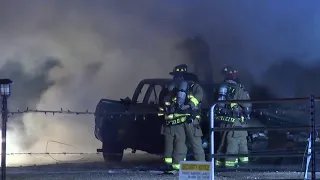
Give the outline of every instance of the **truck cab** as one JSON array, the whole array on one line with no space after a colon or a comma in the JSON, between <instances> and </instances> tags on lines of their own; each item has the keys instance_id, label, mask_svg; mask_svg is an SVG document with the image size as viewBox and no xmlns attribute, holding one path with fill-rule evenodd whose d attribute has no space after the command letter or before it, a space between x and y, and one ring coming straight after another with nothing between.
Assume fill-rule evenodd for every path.
<instances>
[{"instance_id":1,"label":"truck cab","mask_svg":"<svg viewBox=\"0 0 320 180\"><path fill-rule=\"evenodd\" d=\"M159 105L163 100L166 93L165 85L171 80L169 79L145 79L140 82L133 94L132 99L128 98L117 100L101 99L98 104L95 111L95 137L102 142L102 148L97 150L99 152L103 152L105 161L121 161L124 149L131 148L133 153L137 150L141 150L153 154L163 154L164 139L161 133L161 129L163 121L163 117L157 115Z\"/></svg>"}]
</instances>

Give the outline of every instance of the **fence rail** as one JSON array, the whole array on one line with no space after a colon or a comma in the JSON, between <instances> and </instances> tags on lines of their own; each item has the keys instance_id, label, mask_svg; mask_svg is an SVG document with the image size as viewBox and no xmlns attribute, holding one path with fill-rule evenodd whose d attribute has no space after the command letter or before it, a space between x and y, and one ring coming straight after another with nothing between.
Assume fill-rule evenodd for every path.
<instances>
[{"instance_id":1,"label":"fence rail","mask_svg":"<svg viewBox=\"0 0 320 180\"><path fill-rule=\"evenodd\" d=\"M276 126L274 127L243 127L225 128L221 128L217 127L211 128L211 131L243 131L247 130L254 131L260 131L267 130L271 131L284 130L309 130L313 127L309 126L288 126L286 127ZM320 129L320 127L315 128L318 129Z\"/></svg>"},{"instance_id":2,"label":"fence rail","mask_svg":"<svg viewBox=\"0 0 320 180\"><path fill-rule=\"evenodd\" d=\"M250 101L246 100L224 101L219 101L219 103L262 103L260 104L279 102L301 102L309 100L311 105L301 107L297 109L291 108L277 108L272 110L291 110L306 111L309 107L310 111L310 116L311 124L308 126L267 127L257 127L235 128L222 128L214 127L214 117L215 105L212 106L210 110L210 115L211 125L210 129L211 133L211 150L210 154L212 158L212 172L214 176L214 171L215 157L238 157L242 156L253 157L297 157L307 155L312 157L311 166L312 178L315 179L315 155L319 153L315 153L315 142L316 130L320 128L320 126L315 126L315 106L314 102L320 100L320 97L310 96L312 97L292 98L285 98L279 99ZM310 137L311 146L310 151L306 152L267 153L259 153L259 152L247 154L214 154L214 131L242 131L245 130L250 130L254 131L265 130L311 130L311 139ZM12 115L30 113L39 113L51 115L60 114L85 115L94 115L94 112L89 110L83 111L77 111L65 110L61 108L60 110L44 110L32 109L26 108L28 109L22 110L12 111L2 110L2 114L7 114ZM15 153L1 153L9 156L20 155L88 155L101 154L101 152L46 152L42 153L34 152L36 153L28 152L19 152ZM158 114L158 111L142 112L127 112L107 112L104 114L115 115L137 115ZM269 110L268 108L264 109L256 110L257 111ZM117 155L115 154L109 154L112 155Z\"/></svg>"},{"instance_id":3,"label":"fence rail","mask_svg":"<svg viewBox=\"0 0 320 180\"><path fill-rule=\"evenodd\" d=\"M245 103L262 104L268 103L283 102L302 102L310 100L310 97L302 97L298 98L280 98L276 99L262 100L235 100L221 101L217 102L219 101L214 102L214 104L219 103ZM320 96L318 97L313 97L315 102L320 100Z\"/></svg>"}]
</instances>

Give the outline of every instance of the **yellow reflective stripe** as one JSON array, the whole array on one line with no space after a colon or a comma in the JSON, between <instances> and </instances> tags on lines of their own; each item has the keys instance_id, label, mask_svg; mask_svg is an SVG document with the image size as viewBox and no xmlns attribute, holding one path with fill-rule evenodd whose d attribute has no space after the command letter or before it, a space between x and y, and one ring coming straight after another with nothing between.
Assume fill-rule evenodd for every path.
<instances>
[{"instance_id":1,"label":"yellow reflective stripe","mask_svg":"<svg viewBox=\"0 0 320 180\"><path fill-rule=\"evenodd\" d=\"M170 120L174 118L174 115L172 114L168 114L170 115L166 115L165 118L166 120Z\"/></svg>"},{"instance_id":2,"label":"yellow reflective stripe","mask_svg":"<svg viewBox=\"0 0 320 180\"><path fill-rule=\"evenodd\" d=\"M184 72L188 70L185 68L177 68L173 70L176 72Z\"/></svg>"},{"instance_id":3,"label":"yellow reflective stripe","mask_svg":"<svg viewBox=\"0 0 320 180\"><path fill-rule=\"evenodd\" d=\"M218 120L225 121L229 122L234 123L236 119L231 117L225 116L217 116L216 119Z\"/></svg>"},{"instance_id":4,"label":"yellow reflective stripe","mask_svg":"<svg viewBox=\"0 0 320 180\"><path fill-rule=\"evenodd\" d=\"M183 117L190 116L190 114L174 114L174 117L177 118Z\"/></svg>"},{"instance_id":5,"label":"yellow reflective stripe","mask_svg":"<svg viewBox=\"0 0 320 180\"><path fill-rule=\"evenodd\" d=\"M218 166L222 166L224 163L222 161L216 160L216 165Z\"/></svg>"},{"instance_id":6,"label":"yellow reflective stripe","mask_svg":"<svg viewBox=\"0 0 320 180\"><path fill-rule=\"evenodd\" d=\"M237 161L225 161L225 166L227 166L231 167L236 165Z\"/></svg>"},{"instance_id":7,"label":"yellow reflective stripe","mask_svg":"<svg viewBox=\"0 0 320 180\"><path fill-rule=\"evenodd\" d=\"M165 105L169 105L168 106L172 104L169 102L165 102Z\"/></svg>"},{"instance_id":8,"label":"yellow reflective stripe","mask_svg":"<svg viewBox=\"0 0 320 180\"><path fill-rule=\"evenodd\" d=\"M168 114L170 115L166 115L165 118L167 120L177 119L180 118L184 118L191 115L192 114Z\"/></svg>"},{"instance_id":9,"label":"yellow reflective stripe","mask_svg":"<svg viewBox=\"0 0 320 180\"><path fill-rule=\"evenodd\" d=\"M168 164L172 164L172 158L164 158L165 163Z\"/></svg>"},{"instance_id":10,"label":"yellow reflective stripe","mask_svg":"<svg viewBox=\"0 0 320 180\"><path fill-rule=\"evenodd\" d=\"M198 98L197 100L193 95L188 95L189 100L196 106L200 105L199 104Z\"/></svg>"},{"instance_id":11,"label":"yellow reflective stripe","mask_svg":"<svg viewBox=\"0 0 320 180\"><path fill-rule=\"evenodd\" d=\"M172 164L172 168L176 170L179 170L180 168L180 164Z\"/></svg>"},{"instance_id":12,"label":"yellow reflective stripe","mask_svg":"<svg viewBox=\"0 0 320 180\"><path fill-rule=\"evenodd\" d=\"M175 97L171 100L175 103L176 102L177 98Z\"/></svg>"},{"instance_id":13,"label":"yellow reflective stripe","mask_svg":"<svg viewBox=\"0 0 320 180\"><path fill-rule=\"evenodd\" d=\"M162 112L164 111L164 108L160 107L159 106L159 111ZM163 113L158 113L158 116L163 116L165 114Z\"/></svg>"},{"instance_id":14,"label":"yellow reflective stripe","mask_svg":"<svg viewBox=\"0 0 320 180\"><path fill-rule=\"evenodd\" d=\"M180 124L181 123L185 122L187 118L185 117L181 118L172 120L167 120L168 125L170 123L172 125Z\"/></svg>"},{"instance_id":15,"label":"yellow reflective stripe","mask_svg":"<svg viewBox=\"0 0 320 180\"><path fill-rule=\"evenodd\" d=\"M243 116L241 116L241 122L244 122L245 121L245 117Z\"/></svg>"},{"instance_id":16,"label":"yellow reflective stripe","mask_svg":"<svg viewBox=\"0 0 320 180\"><path fill-rule=\"evenodd\" d=\"M245 162L249 162L249 158L247 157L239 157L239 161L242 162L247 163Z\"/></svg>"},{"instance_id":17,"label":"yellow reflective stripe","mask_svg":"<svg viewBox=\"0 0 320 180\"><path fill-rule=\"evenodd\" d=\"M238 103L232 103L230 104L231 108L235 107L237 104Z\"/></svg>"}]
</instances>

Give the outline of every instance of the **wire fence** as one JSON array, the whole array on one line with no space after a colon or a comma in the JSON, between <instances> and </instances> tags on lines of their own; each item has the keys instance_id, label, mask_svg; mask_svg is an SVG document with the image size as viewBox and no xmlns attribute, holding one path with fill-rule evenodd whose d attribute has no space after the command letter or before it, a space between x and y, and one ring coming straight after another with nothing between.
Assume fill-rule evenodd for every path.
<instances>
[{"instance_id":1,"label":"wire fence","mask_svg":"<svg viewBox=\"0 0 320 180\"><path fill-rule=\"evenodd\" d=\"M61 114L80 115L93 115L96 113L93 111L88 110L82 111L75 111L67 109L60 108L59 110L52 110L34 109L30 109L27 107L26 109L22 110L18 108L14 111L10 111L6 112L10 115L13 115L31 113L39 113L49 115ZM296 111L305 112L309 111L310 107L310 105L302 105L292 108L294 107L283 107L279 108L269 105L269 107L263 108L255 108L252 112L268 113L263 111L272 109L275 113L280 113L284 111ZM235 102L242 103L249 102L255 104L255 103L262 104L280 102L302 102L306 100L306 98L284 98L280 99L275 99L259 101L244 100L234 101L221 101L221 103L226 103L224 102L231 103ZM104 112L105 115L137 115L158 114L158 111L138 112L140 111L120 111L118 112L115 111L111 112ZM320 97L315 97L315 101L319 101Z\"/></svg>"},{"instance_id":2,"label":"wire fence","mask_svg":"<svg viewBox=\"0 0 320 180\"><path fill-rule=\"evenodd\" d=\"M313 102L308 105L305 105L292 108L293 107L281 108L273 108L273 112L280 113L283 111L292 111L309 112L311 121L310 125L302 126L271 127L265 127L231 128L226 128L214 127L214 121L211 125L210 131L240 131L247 130L245 131L278 130L301 130L310 131L312 135L310 140L314 141L314 138L316 138L314 132L320 129L320 127L314 124L315 119L314 114L315 109L314 102L320 99L319 97L314 97L313 100L310 100L310 98L294 98L278 99L266 101L227 101L223 103L231 103L235 102L242 103L248 102L253 103L261 103L284 102L288 101L293 102L299 102L309 100ZM312 154L309 152L301 151L299 152L288 152L284 153L280 152L273 152L241 154L216 154L212 152L208 155L211 155L212 159L216 158L227 157L239 157L243 156L248 157L301 157L306 155L310 156ZM60 108L60 110L51 110L31 109L27 108L24 110L17 109L16 111L9 111L7 115L15 115L31 113L38 113L48 115L64 114L75 115L93 115L96 113L88 110L82 111L77 111L67 110ZM13 156L24 155L35 156L46 155L50 156L57 155L98 155L103 154L100 152L48 152L46 149L46 152L10 152L5 154L8 156ZM104 115L139 115L158 114L157 111L144 112L134 111L127 111L123 112L105 112ZM258 112L262 114L268 115L267 110L272 107L267 108L255 109L254 112ZM319 154L319 152L314 152L314 142L313 142L311 147L313 155ZM211 108L211 120L214 119L214 108ZM115 153L104 153L106 155L122 155ZM211 144L211 149L213 149L214 142L212 141ZM211 136L211 140L215 138ZM312 163L314 167L315 165ZM312 171L314 171L313 167Z\"/></svg>"},{"instance_id":3,"label":"wire fence","mask_svg":"<svg viewBox=\"0 0 320 180\"><path fill-rule=\"evenodd\" d=\"M98 155L103 153L97 152L41 152L43 153L39 152L40 153L34 152L18 152L16 153L7 153L5 154L9 156L16 155L31 155L29 156L38 155ZM109 155L118 155L114 153L112 154Z\"/></svg>"},{"instance_id":4,"label":"wire fence","mask_svg":"<svg viewBox=\"0 0 320 180\"><path fill-rule=\"evenodd\" d=\"M27 108L24 110L17 109L16 111L9 111L8 114L11 115L23 114L30 113L39 113L47 115L63 114L78 115L94 115L94 112L92 111L87 110L85 111L77 111L65 110L61 108L59 109L61 110L49 110L31 109Z\"/></svg>"}]
</instances>

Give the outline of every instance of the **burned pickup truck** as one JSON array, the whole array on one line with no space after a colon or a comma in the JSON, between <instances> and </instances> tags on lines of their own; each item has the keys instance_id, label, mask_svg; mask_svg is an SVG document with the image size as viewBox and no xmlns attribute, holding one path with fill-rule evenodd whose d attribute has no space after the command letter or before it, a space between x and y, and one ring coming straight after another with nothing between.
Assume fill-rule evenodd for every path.
<instances>
[{"instance_id":1,"label":"burned pickup truck","mask_svg":"<svg viewBox=\"0 0 320 180\"><path fill-rule=\"evenodd\" d=\"M159 106L162 102L167 91L166 86L171 79L145 79L139 83L131 99L127 97L128 98L117 100L101 99L98 104L95 111L95 128L94 133L96 138L102 142L102 148L96 150L102 152L105 162L115 161L119 162L122 160L124 149L132 149L133 154L137 150L159 155L163 154L164 146L164 138L161 134L161 126L164 121L163 116L158 116L157 111ZM308 137L308 132L260 131L258 132L249 132L248 143L249 149L252 153L264 151L295 149L299 150L298 145L302 143L302 152ZM291 112L296 114L296 115L284 114L290 110L284 110L280 113L279 108L265 104L263 105L254 105L253 110L252 117L247 126L274 126L286 124L287 125L296 125L303 124L296 120L291 121L298 118L297 114L303 114L303 112ZM209 137L209 110L215 98L213 95L217 86L214 84L208 84L200 83L204 90L205 94L201 109L201 113L202 117L201 124L204 135L203 137L204 149L208 154L210 150L208 145L210 141ZM258 93L251 93L253 98L268 97L267 91L263 93L262 90ZM219 139L218 132L215 140L218 144Z\"/></svg>"}]
</instances>

